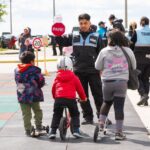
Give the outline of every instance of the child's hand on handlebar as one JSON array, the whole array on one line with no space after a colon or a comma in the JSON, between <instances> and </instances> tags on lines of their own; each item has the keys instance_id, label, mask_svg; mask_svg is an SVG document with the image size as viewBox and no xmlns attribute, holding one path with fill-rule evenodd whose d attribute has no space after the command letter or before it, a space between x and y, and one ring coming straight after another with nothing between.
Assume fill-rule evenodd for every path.
<instances>
[{"instance_id":1,"label":"child's hand on handlebar","mask_svg":"<svg viewBox=\"0 0 150 150\"><path fill-rule=\"evenodd\" d=\"M80 98L79 102L83 103L87 102L87 97L85 100L81 100Z\"/></svg>"}]
</instances>

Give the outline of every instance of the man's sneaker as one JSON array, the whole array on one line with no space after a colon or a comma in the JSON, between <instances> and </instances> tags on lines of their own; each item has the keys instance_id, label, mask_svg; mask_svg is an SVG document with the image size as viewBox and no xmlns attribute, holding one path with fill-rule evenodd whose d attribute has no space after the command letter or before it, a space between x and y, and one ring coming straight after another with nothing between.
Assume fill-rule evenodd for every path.
<instances>
[{"instance_id":1,"label":"man's sneaker","mask_svg":"<svg viewBox=\"0 0 150 150\"><path fill-rule=\"evenodd\" d=\"M55 139L56 137L56 130L55 129L51 129L51 131L49 135L49 139Z\"/></svg>"},{"instance_id":2,"label":"man's sneaker","mask_svg":"<svg viewBox=\"0 0 150 150\"><path fill-rule=\"evenodd\" d=\"M81 124L83 125L87 125L95 123L92 121L94 120L89 120L85 119Z\"/></svg>"},{"instance_id":3,"label":"man's sneaker","mask_svg":"<svg viewBox=\"0 0 150 150\"><path fill-rule=\"evenodd\" d=\"M147 100L144 104L144 106L148 106L148 102Z\"/></svg>"},{"instance_id":4,"label":"man's sneaker","mask_svg":"<svg viewBox=\"0 0 150 150\"><path fill-rule=\"evenodd\" d=\"M78 129L74 131L73 136L77 138L82 138L83 136L80 131L79 129Z\"/></svg>"},{"instance_id":5,"label":"man's sneaker","mask_svg":"<svg viewBox=\"0 0 150 150\"><path fill-rule=\"evenodd\" d=\"M146 94L145 93L142 97L141 95L141 99L137 104L138 106L145 105L143 106L147 106L148 102L147 102L149 98L150 97Z\"/></svg>"},{"instance_id":6,"label":"man's sneaker","mask_svg":"<svg viewBox=\"0 0 150 150\"><path fill-rule=\"evenodd\" d=\"M116 133L115 136L115 140L125 140L126 139L126 135L122 133Z\"/></svg>"},{"instance_id":7,"label":"man's sneaker","mask_svg":"<svg viewBox=\"0 0 150 150\"><path fill-rule=\"evenodd\" d=\"M56 133L50 133L49 135L49 139L55 139L56 137Z\"/></svg>"}]
</instances>

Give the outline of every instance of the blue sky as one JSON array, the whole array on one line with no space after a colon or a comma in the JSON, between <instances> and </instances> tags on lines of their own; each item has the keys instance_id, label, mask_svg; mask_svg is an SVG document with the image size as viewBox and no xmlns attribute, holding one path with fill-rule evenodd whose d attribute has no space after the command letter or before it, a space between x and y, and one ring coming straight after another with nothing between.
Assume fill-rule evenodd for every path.
<instances>
[{"instance_id":1,"label":"blue sky","mask_svg":"<svg viewBox=\"0 0 150 150\"><path fill-rule=\"evenodd\" d=\"M58 15L62 15L63 19L63 22L66 26L66 32L71 32L72 27L78 25L78 15L85 12L90 14L92 19L92 24L96 24L101 20L108 22L108 18L110 14L114 14L119 18L123 18L124 20L124 0L55 0L56 2L56 14ZM46 34L51 33L51 27L53 23L53 5L52 0L12 0L13 12L13 32L15 35L19 35L22 31L24 27L28 26L32 28L32 34ZM150 0L128 0L129 6L129 21L134 20L139 22L139 19L143 16L148 16L150 19ZM9 31L9 6L8 9L8 15L4 18L5 22L0 23L0 33L3 31ZM0 2L4 2L9 5L9 0L0 0Z\"/></svg>"}]
</instances>

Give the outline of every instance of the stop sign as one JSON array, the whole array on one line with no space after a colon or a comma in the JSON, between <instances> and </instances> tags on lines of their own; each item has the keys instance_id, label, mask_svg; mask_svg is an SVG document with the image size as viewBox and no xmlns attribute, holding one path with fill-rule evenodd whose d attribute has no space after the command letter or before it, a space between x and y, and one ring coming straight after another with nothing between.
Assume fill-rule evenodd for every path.
<instances>
[{"instance_id":1,"label":"stop sign","mask_svg":"<svg viewBox=\"0 0 150 150\"><path fill-rule=\"evenodd\" d=\"M64 34L65 32L65 28L64 24L60 23L55 23L52 27L52 33L56 36L60 36Z\"/></svg>"}]
</instances>

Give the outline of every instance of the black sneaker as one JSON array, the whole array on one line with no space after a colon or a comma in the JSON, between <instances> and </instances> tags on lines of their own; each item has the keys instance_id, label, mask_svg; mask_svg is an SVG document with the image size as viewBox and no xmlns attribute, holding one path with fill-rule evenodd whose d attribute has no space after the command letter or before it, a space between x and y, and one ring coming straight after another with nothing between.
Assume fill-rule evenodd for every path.
<instances>
[{"instance_id":1,"label":"black sneaker","mask_svg":"<svg viewBox=\"0 0 150 150\"><path fill-rule=\"evenodd\" d=\"M125 140L126 139L126 135L122 133L116 133L115 136L115 140Z\"/></svg>"},{"instance_id":2,"label":"black sneaker","mask_svg":"<svg viewBox=\"0 0 150 150\"><path fill-rule=\"evenodd\" d=\"M52 129L49 135L49 139L55 139L56 137L56 130Z\"/></svg>"},{"instance_id":3,"label":"black sneaker","mask_svg":"<svg viewBox=\"0 0 150 150\"><path fill-rule=\"evenodd\" d=\"M56 133L50 133L49 135L49 139L56 139Z\"/></svg>"},{"instance_id":4,"label":"black sneaker","mask_svg":"<svg viewBox=\"0 0 150 150\"><path fill-rule=\"evenodd\" d=\"M144 106L148 106L148 102L147 100L144 104Z\"/></svg>"},{"instance_id":5,"label":"black sneaker","mask_svg":"<svg viewBox=\"0 0 150 150\"><path fill-rule=\"evenodd\" d=\"M146 94L145 93L142 97L141 95L141 100L136 104L139 106L143 105L146 106L148 105L148 102L147 102L149 98L150 97Z\"/></svg>"},{"instance_id":6,"label":"black sneaker","mask_svg":"<svg viewBox=\"0 0 150 150\"><path fill-rule=\"evenodd\" d=\"M86 120L86 119L80 124L85 125L94 124L93 120Z\"/></svg>"},{"instance_id":7,"label":"black sneaker","mask_svg":"<svg viewBox=\"0 0 150 150\"><path fill-rule=\"evenodd\" d=\"M25 133L27 137L31 137L31 131L30 130L26 130Z\"/></svg>"}]
</instances>

